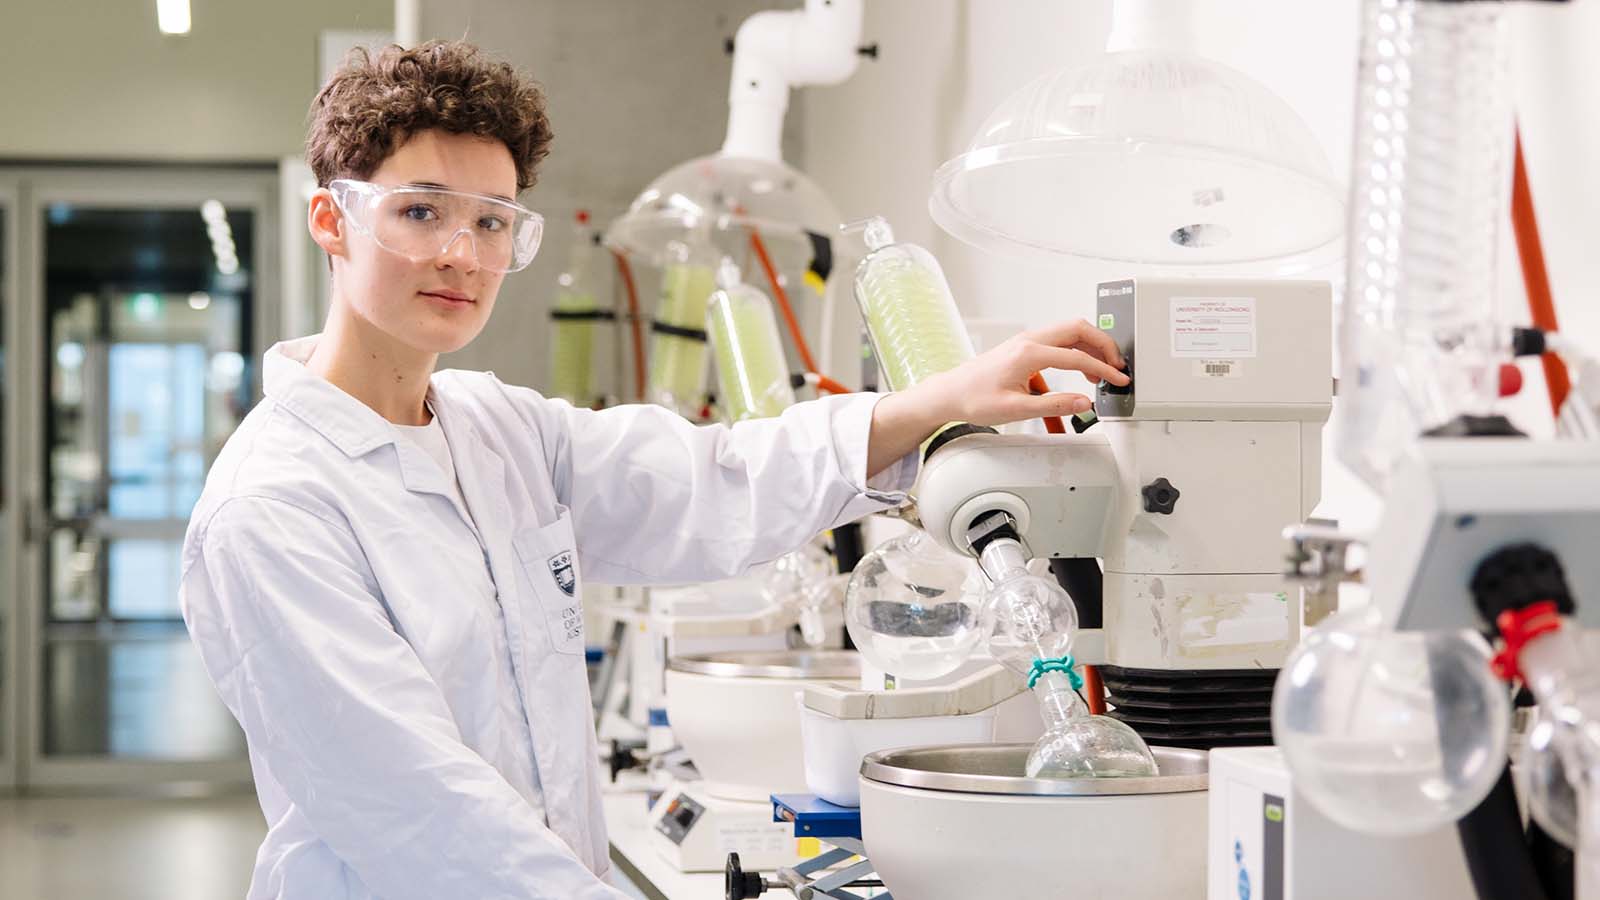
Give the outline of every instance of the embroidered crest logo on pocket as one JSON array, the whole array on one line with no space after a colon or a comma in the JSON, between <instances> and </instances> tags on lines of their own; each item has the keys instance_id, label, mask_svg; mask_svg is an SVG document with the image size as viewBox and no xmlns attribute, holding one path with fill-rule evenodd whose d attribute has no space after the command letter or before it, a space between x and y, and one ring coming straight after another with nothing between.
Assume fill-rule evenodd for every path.
<instances>
[{"instance_id":1,"label":"embroidered crest logo on pocket","mask_svg":"<svg viewBox=\"0 0 1600 900\"><path fill-rule=\"evenodd\" d=\"M569 597L574 595L576 583L572 551L565 551L550 558L548 564L554 579L559 588Z\"/></svg>"}]
</instances>

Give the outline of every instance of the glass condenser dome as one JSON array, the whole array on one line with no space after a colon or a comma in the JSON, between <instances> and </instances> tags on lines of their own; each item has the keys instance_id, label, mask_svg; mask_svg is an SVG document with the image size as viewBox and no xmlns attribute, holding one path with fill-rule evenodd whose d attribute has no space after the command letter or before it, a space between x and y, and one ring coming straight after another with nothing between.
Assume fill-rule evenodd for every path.
<instances>
[{"instance_id":1,"label":"glass condenser dome","mask_svg":"<svg viewBox=\"0 0 1600 900\"><path fill-rule=\"evenodd\" d=\"M689 161L656 178L633 202L628 211L609 228L608 242L651 264L662 265L693 259L713 265L725 254L743 263L749 244L749 228L757 229L780 271L803 269L812 260L813 248L808 233L830 238L839 225L839 214L820 188L806 175L780 161L714 154Z\"/></svg>"},{"instance_id":2,"label":"glass condenser dome","mask_svg":"<svg viewBox=\"0 0 1600 900\"><path fill-rule=\"evenodd\" d=\"M1300 258L1314 265L1336 257L1345 223L1343 193L1315 136L1285 102L1244 74L1196 55L1170 51L1130 50L1109 53L1091 65L1044 76L1012 95L982 124L967 151L943 165L935 175L929 210L937 223L954 235L981 248L1161 266L1208 266Z\"/></svg>"}]
</instances>

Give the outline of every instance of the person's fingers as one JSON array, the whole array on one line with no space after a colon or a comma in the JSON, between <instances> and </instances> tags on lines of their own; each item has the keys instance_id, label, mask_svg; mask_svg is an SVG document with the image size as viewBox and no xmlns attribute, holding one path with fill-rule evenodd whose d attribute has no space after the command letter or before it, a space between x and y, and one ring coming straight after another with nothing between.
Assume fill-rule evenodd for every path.
<instances>
[{"instance_id":1,"label":"person's fingers","mask_svg":"<svg viewBox=\"0 0 1600 900\"><path fill-rule=\"evenodd\" d=\"M1116 343L1109 334L1081 319L1060 322L1028 333L1027 337L1037 342L1058 347L1084 350L1108 362L1114 367L1120 368L1125 362Z\"/></svg>"},{"instance_id":2,"label":"person's fingers","mask_svg":"<svg viewBox=\"0 0 1600 900\"><path fill-rule=\"evenodd\" d=\"M1092 384L1098 385L1101 380L1100 376L1095 373L1081 373L1084 378ZM1041 390L1036 390L1030 381L1030 390L1036 394L1041 394L1049 392L1048 386ZM1038 373L1038 377L1042 378L1042 373Z\"/></svg>"},{"instance_id":3,"label":"person's fingers","mask_svg":"<svg viewBox=\"0 0 1600 900\"><path fill-rule=\"evenodd\" d=\"M1118 369L1099 358L1085 351L1038 344L1033 347L1029 361L1036 368L1052 368L1076 371L1121 386L1129 383L1129 377Z\"/></svg>"},{"instance_id":4,"label":"person's fingers","mask_svg":"<svg viewBox=\"0 0 1600 900\"><path fill-rule=\"evenodd\" d=\"M1081 394L1066 392L1053 392L1040 395L1031 395L1025 399L1030 411L1024 418L1031 418L1053 416L1070 416L1089 410L1093 404L1089 398Z\"/></svg>"},{"instance_id":5,"label":"person's fingers","mask_svg":"<svg viewBox=\"0 0 1600 900\"><path fill-rule=\"evenodd\" d=\"M1051 323L1023 334L1025 338L1041 343L1051 344L1057 346L1071 346L1084 340L1089 325L1084 319L1072 319Z\"/></svg>"}]
</instances>

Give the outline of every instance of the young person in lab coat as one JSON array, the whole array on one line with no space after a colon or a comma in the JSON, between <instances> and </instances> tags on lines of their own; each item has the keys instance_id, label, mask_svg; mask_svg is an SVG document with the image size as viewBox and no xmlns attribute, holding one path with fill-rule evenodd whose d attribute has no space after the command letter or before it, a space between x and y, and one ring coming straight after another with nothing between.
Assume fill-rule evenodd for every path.
<instances>
[{"instance_id":1,"label":"young person in lab coat","mask_svg":"<svg viewBox=\"0 0 1600 900\"><path fill-rule=\"evenodd\" d=\"M354 57L322 90L314 103L307 156L321 186L310 201L309 232L331 259L332 305L323 334L273 346L264 357L265 396L230 439L212 469L184 542L182 612L211 679L244 730L268 834L258 856L249 898L427 898L610 898L607 849L578 597L585 577L608 583L684 583L725 578L794 549L825 529L901 501L916 472L918 444L949 420L993 424L1086 409L1078 394L1029 395L1029 374L1052 367L1126 383L1113 342L1081 321L1021 335L954 370L896 395L857 394L798 404L776 419L697 428L662 407L580 410L482 372L434 371L438 355L466 346L486 326L505 273L526 265L537 245L538 222L514 199L531 184L552 137L540 89L508 67L457 41Z\"/></svg>"}]
</instances>

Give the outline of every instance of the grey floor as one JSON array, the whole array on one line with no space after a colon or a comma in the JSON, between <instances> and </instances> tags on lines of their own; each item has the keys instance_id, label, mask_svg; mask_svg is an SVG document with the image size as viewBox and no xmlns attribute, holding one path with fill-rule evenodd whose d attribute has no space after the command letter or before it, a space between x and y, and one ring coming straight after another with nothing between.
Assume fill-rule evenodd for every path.
<instances>
[{"instance_id":1,"label":"grey floor","mask_svg":"<svg viewBox=\"0 0 1600 900\"><path fill-rule=\"evenodd\" d=\"M0 796L0 900L220 900L245 896L256 851L266 829L254 797L248 794L206 799Z\"/></svg>"},{"instance_id":2,"label":"grey floor","mask_svg":"<svg viewBox=\"0 0 1600 900\"><path fill-rule=\"evenodd\" d=\"M253 795L197 799L113 797L20 797L0 795L0 900L227 900L245 897L256 851L267 830ZM616 871L613 881L626 895L643 900L647 896Z\"/></svg>"}]
</instances>

